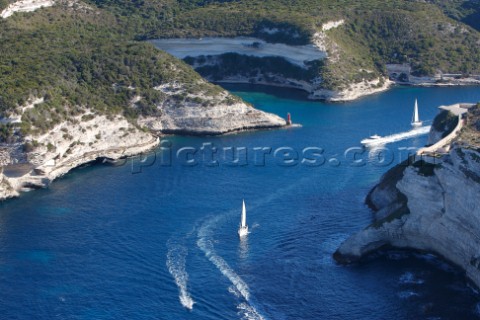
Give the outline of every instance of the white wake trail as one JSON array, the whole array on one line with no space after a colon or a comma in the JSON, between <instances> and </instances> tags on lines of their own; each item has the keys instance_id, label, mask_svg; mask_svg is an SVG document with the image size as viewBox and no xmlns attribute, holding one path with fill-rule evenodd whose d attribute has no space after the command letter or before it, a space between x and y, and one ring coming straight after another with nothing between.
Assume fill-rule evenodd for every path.
<instances>
[{"instance_id":1,"label":"white wake trail","mask_svg":"<svg viewBox=\"0 0 480 320\"><path fill-rule=\"evenodd\" d=\"M225 216L217 216L210 219L202 225L198 232L198 237L197 244L199 248L203 251L205 255L221 272L225 277L227 277L244 299L248 301L250 298L250 294L248 286L232 268L228 264L224 259L217 255L213 244L212 233L209 227L215 225Z\"/></svg>"},{"instance_id":2,"label":"white wake trail","mask_svg":"<svg viewBox=\"0 0 480 320\"><path fill-rule=\"evenodd\" d=\"M195 303L191 297L187 289L188 275L185 269L186 262L186 258L188 254L188 251L186 247L180 244L174 243L170 239L167 243L168 252L166 264L168 269L170 273L174 279L177 286L179 290L179 299L181 304L186 308L190 310L193 308L193 304Z\"/></svg>"},{"instance_id":3,"label":"white wake trail","mask_svg":"<svg viewBox=\"0 0 480 320\"><path fill-rule=\"evenodd\" d=\"M228 264L225 260L216 253L214 245L214 229L218 226L226 219L238 215L238 210L232 210L224 214L212 217L204 222L198 230L197 237L198 235L197 245L204 253L208 260L213 263L222 274L233 284L234 290L229 289L230 292L238 297L238 294L246 300L241 303L237 306L244 319L253 320L264 320L266 317L259 311L259 307L255 300L251 295L248 285L243 280ZM306 177L299 180L296 184L292 184L264 198L251 207L250 210L254 209L259 206L264 205L280 197L293 189L299 185L309 181Z\"/></svg>"},{"instance_id":4,"label":"white wake trail","mask_svg":"<svg viewBox=\"0 0 480 320\"><path fill-rule=\"evenodd\" d=\"M253 307L247 303L240 303L237 307L238 311L239 309L239 314L243 315L242 319L249 320L257 320L264 319L264 317Z\"/></svg>"},{"instance_id":5,"label":"white wake trail","mask_svg":"<svg viewBox=\"0 0 480 320\"><path fill-rule=\"evenodd\" d=\"M229 289L231 293L238 297L242 297L245 301L237 307L243 314L243 319L254 320L265 320L265 317L254 307L248 285L243 280L229 265L225 260L216 253L213 243L213 227L219 224L221 220L236 213L233 211L227 214L213 217L202 224L198 232L197 246L202 250L209 261L214 264L221 273L232 283L234 288L233 290Z\"/></svg>"},{"instance_id":6,"label":"white wake trail","mask_svg":"<svg viewBox=\"0 0 480 320\"><path fill-rule=\"evenodd\" d=\"M243 280L228 264L223 258L217 255L213 244L213 237L212 227L218 224L220 220L224 219L235 212L231 212L230 214L226 214L222 216L216 216L206 221L199 230L197 244L199 248L203 251L205 255L232 284L228 291L238 298L242 298L246 301L241 303L236 307L239 311L238 314L241 315L242 319L249 320L265 320L265 318L254 306L248 285Z\"/></svg>"},{"instance_id":7,"label":"white wake trail","mask_svg":"<svg viewBox=\"0 0 480 320\"><path fill-rule=\"evenodd\" d=\"M396 142L411 138L429 133L431 126L426 126L415 129L412 130L391 135L375 139L365 139L360 142L369 147L379 146L384 145L390 143Z\"/></svg>"}]
</instances>

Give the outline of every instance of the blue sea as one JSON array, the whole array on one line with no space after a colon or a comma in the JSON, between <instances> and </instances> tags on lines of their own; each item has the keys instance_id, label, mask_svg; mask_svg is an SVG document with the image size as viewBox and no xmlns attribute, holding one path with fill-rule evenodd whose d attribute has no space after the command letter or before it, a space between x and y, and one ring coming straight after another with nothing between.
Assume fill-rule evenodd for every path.
<instances>
[{"instance_id":1,"label":"blue sea","mask_svg":"<svg viewBox=\"0 0 480 320\"><path fill-rule=\"evenodd\" d=\"M308 101L297 91L238 85L225 87L261 109L284 116L290 112L295 123L303 127L240 133L216 137L163 137L162 146L153 154L128 160L124 165L110 166L99 164L81 167L54 182L47 189L30 192L0 205L0 319L364 319L480 319L480 296L456 267L433 255L402 251L380 252L355 265L341 267L333 261L332 254L344 239L371 223L373 213L363 204L366 194L389 168L404 159L408 153L426 143L427 135L397 142L379 150L363 150L359 142L373 134L386 135L409 131L415 97L419 100L420 116L428 124L434 117L440 104L480 101L480 89L476 87L442 88L398 88L350 103L336 104ZM243 198L245 198L250 235L240 242L237 233Z\"/></svg>"}]
</instances>

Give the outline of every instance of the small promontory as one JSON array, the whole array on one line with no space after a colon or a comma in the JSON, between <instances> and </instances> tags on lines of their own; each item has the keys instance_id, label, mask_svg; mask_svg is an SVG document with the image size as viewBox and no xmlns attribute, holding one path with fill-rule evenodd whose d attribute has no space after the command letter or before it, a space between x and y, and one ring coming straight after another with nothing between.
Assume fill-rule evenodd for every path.
<instances>
[{"instance_id":1,"label":"small promontory","mask_svg":"<svg viewBox=\"0 0 480 320\"><path fill-rule=\"evenodd\" d=\"M448 107L442 107L442 113L435 119L430 137L431 146L421 149L407 161L394 167L387 172L367 196L366 202L374 211L373 223L364 229L347 239L334 254L335 260L340 263L351 263L380 248L391 247L420 250L436 253L465 270L467 277L480 286L480 140L480 104L474 105L460 104Z\"/></svg>"},{"instance_id":2,"label":"small promontory","mask_svg":"<svg viewBox=\"0 0 480 320\"><path fill-rule=\"evenodd\" d=\"M191 134L222 134L237 131L285 126L287 122L278 116L260 111L222 88L206 81L188 65L146 42L135 39L136 32L133 27L128 27L120 17L89 2L73 0L36 0L0 1L0 36L2 40L0 96L0 200L17 196L22 191L44 187L73 168L98 159L111 161L141 153L156 147L162 134L168 133Z\"/></svg>"}]
</instances>

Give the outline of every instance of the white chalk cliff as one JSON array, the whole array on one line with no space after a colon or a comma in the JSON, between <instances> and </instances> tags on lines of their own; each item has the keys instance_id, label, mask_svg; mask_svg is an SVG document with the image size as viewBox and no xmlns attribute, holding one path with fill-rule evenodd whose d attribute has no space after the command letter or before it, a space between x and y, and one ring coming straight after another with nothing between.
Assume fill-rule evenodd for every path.
<instances>
[{"instance_id":1,"label":"white chalk cliff","mask_svg":"<svg viewBox=\"0 0 480 320\"><path fill-rule=\"evenodd\" d=\"M112 116L98 115L85 108L81 115L68 119L41 135L27 135L24 142L35 146L33 150L25 150L24 143L19 143L7 145L2 145L4 165L0 179L0 200L16 196L25 189L45 187L53 180L80 165L101 158L116 159L129 156L143 152L155 147L159 141L158 137L137 128L120 115Z\"/></svg>"},{"instance_id":2,"label":"white chalk cliff","mask_svg":"<svg viewBox=\"0 0 480 320\"><path fill-rule=\"evenodd\" d=\"M216 96L209 96L201 92L193 94L180 85L175 83L169 83L155 88L164 93L167 97L157 108L160 114L153 116L143 116L139 118L138 123L154 131L158 131L164 133L174 133L196 135L214 135L227 133L237 131L256 129L281 127L286 125L286 121L278 116L260 111L247 104L241 100L230 95L226 90L222 90ZM185 101L179 101L172 98L180 95L185 95ZM140 101L141 97L138 97L136 102Z\"/></svg>"},{"instance_id":3,"label":"white chalk cliff","mask_svg":"<svg viewBox=\"0 0 480 320\"><path fill-rule=\"evenodd\" d=\"M385 247L407 248L436 253L464 269L467 277L480 287L480 151L477 146L463 143L454 143L449 153L439 158L427 157L398 165L387 172L367 197L367 203L375 210L374 223L346 240L335 253L334 257L338 262L347 263L356 261L375 250Z\"/></svg>"},{"instance_id":4,"label":"white chalk cliff","mask_svg":"<svg viewBox=\"0 0 480 320\"><path fill-rule=\"evenodd\" d=\"M197 69L206 79L217 82L238 83L253 83L281 87L300 89L308 92L310 99L318 99L337 102L351 101L364 96L387 90L391 86L391 82L383 76L375 76L375 72L371 70L362 70L368 77L344 84L341 88L330 90L324 89L323 80L320 75L310 79L303 79L299 77L283 75L281 70L266 72L258 70L240 70L236 73L211 74L207 71L202 73L202 68L218 66L222 69L223 60L220 55L227 53L234 53L240 55L266 58L279 57L284 59L294 66L307 70L311 67L307 65L314 61L324 60L332 64L341 62L341 49L328 33L345 24L345 19L325 22L312 37L311 42L307 45L289 45L278 43L270 43L257 38L246 38L242 37L232 38L170 39L160 39L151 41L157 47L181 59L189 58L193 68ZM276 28L274 29L263 29L264 33L270 34L288 31Z\"/></svg>"},{"instance_id":5,"label":"white chalk cliff","mask_svg":"<svg viewBox=\"0 0 480 320\"><path fill-rule=\"evenodd\" d=\"M53 6L56 2L52 0L21 0L13 3L9 5L0 13L0 17L5 19L12 15L16 12L31 12L41 8Z\"/></svg>"},{"instance_id":6,"label":"white chalk cliff","mask_svg":"<svg viewBox=\"0 0 480 320\"><path fill-rule=\"evenodd\" d=\"M80 114L64 121L40 135L30 134L24 138L33 150L24 150L24 143L6 144L0 146L0 170L0 200L17 196L22 190L47 186L50 182L74 168L100 158L115 159L123 158L145 152L157 146L159 142L158 134L167 133L194 134L220 134L237 131L265 128L275 128L285 126L287 122L278 116L260 111L223 90L218 94L209 96L200 94L195 96L185 92L186 97L203 99L202 102L184 101L167 98L162 104L157 106L159 112L156 116L140 117L137 124L133 124L121 115L103 115L82 107ZM168 84L156 89L166 91L171 97L183 90L182 86ZM22 113L43 103L43 99L32 99L27 105L18 109ZM2 121L13 123L21 122L22 114L15 114ZM142 98L137 96L132 102L132 109Z\"/></svg>"}]
</instances>

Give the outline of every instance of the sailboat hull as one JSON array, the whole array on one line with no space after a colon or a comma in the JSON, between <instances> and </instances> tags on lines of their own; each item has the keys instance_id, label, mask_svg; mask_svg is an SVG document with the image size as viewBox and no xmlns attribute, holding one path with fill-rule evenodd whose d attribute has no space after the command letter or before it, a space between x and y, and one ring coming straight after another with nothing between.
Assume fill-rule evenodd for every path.
<instances>
[{"instance_id":1,"label":"sailboat hull","mask_svg":"<svg viewBox=\"0 0 480 320\"><path fill-rule=\"evenodd\" d=\"M241 238L247 235L248 233L248 226L244 227L240 227L238 231L238 234L240 238Z\"/></svg>"},{"instance_id":2,"label":"sailboat hull","mask_svg":"<svg viewBox=\"0 0 480 320\"><path fill-rule=\"evenodd\" d=\"M417 122L413 122L410 124L414 127L418 127L422 126L423 122L421 121L415 121Z\"/></svg>"}]
</instances>

